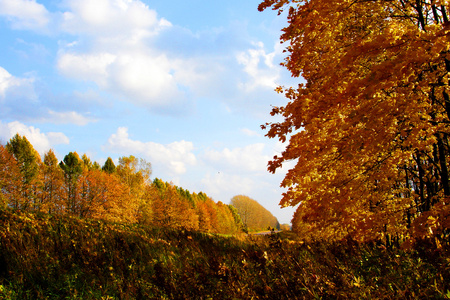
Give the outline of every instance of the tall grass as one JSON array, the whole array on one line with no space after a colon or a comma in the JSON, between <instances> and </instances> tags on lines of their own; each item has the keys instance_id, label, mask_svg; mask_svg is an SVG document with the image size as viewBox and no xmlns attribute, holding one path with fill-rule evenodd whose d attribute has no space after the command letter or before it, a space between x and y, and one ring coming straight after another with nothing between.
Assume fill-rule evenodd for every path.
<instances>
[{"instance_id":1,"label":"tall grass","mask_svg":"<svg viewBox=\"0 0 450 300\"><path fill-rule=\"evenodd\" d=\"M136 225L128 225L42 214L30 214L6 210L0 212L0 299L441 299L450 298L450 262L449 249L435 247L428 243L417 244L415 250L388 249L374 244L359 244L349 240L338 243L317 243L303 244L292 237L284 238L280 235L237 237L226 237L166 228L153 228Z\"/></svg>"}]
</instances>

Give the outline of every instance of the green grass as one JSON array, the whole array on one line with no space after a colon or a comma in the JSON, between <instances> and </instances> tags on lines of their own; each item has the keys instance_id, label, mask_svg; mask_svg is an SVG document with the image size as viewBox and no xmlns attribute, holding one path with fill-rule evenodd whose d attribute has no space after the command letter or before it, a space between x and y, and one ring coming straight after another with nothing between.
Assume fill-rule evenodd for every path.
<instances>
[{"instance_id":1,"label":"green grass","mask_svg":"<svg viewBox=\"0 0 450 300\"><path fill-rule=\"evenodd\" d=\"M450 263L449 248L437 248L426 242L417 245L415 250L388 249L374 244L361 244L351 241L303 244L295 235L289 232L266 236L230 237L164 228L153 228L135 225L118 224L51 215L21 213L7 210L0 213L0 299L445 299L450 297Z\"/></svg>"}]
</instances>

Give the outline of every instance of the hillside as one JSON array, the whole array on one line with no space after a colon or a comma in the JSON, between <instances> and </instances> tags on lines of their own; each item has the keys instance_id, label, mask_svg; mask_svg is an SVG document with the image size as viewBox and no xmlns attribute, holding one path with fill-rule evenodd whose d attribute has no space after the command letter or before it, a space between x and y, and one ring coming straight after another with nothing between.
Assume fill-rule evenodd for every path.
<instances>
[{"instance_id":1,"label":"hillside","mask_svg":"<svg viewBox=\"0 0 450 300\"><path fill-rule=\"evenodd\" d=\"M405 299L444 298L450 296L450 274L448 246L437 248L428 243L417 244L415 250L388 249L374 244L361 244L351 241L342 241L338 243L317 243L303 244L294 236L285 240L286 234L261 237L227 237L182 230L126 224L56 215L17 212L10 210L0 210L0 299L320 299L349 299L374 298Z\"/></svg>"}]
</instances>

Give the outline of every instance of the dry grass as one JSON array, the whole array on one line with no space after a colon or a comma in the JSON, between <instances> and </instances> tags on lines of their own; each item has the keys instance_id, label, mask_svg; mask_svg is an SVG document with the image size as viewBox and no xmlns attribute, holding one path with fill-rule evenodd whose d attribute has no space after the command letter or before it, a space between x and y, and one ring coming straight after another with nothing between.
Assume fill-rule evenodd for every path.
<instances>
[{"instance_id":1,"label":"dry grass","mask_svg":"<svg viewBox=\"0 0 450 300\"><path fill-rule=\"evenodd\" d=\"M450 297L450 262L449 249L443 248L438 249L428 242L417 244L415 250L386 249L374 244L359 244L352 241L343 241L339 243L302 243L291 233L243 238L227 237L166 228L153 228L41 214L18 213L7 210L0 213L0 299L444 299Z\"/></svg>"}]
</instances>

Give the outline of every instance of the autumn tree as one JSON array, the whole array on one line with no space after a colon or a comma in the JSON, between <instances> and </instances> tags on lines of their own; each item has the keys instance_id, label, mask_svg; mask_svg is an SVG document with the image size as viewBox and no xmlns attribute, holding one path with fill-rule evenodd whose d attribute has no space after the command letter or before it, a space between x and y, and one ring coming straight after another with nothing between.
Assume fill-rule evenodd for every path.
<instances>
[{"instance_id":1,"label":"autumn tree","mask_svg":"<svg viewBox=\"0 0 450 300\"><path fill-rule=\"evenodd\" d=\"M288 224L280 224L280 230L285 231L289 231L291 230L291 226Z\"/></svg>"},{"instance_id":2,"label":"autumn tree","mask_svg":"<svg viewBox=\"0 0 450 300\"><path fill-rule=\"evenodd\" d=\"M108 174L103 174L102 183L105 189L105 199L100 203L101 210L97 210L94 216L97 218L118 222L133 223L137 221L136 216L136 210L138 209L139 203L135 198L133 198L129 187L121 182L120 179L115 176ZM93 172L99 172L98 170Z\"/></svg>"},{"instance_id":3,"label":"autumn tree","mask_svg":"<svg viewBox=\"0 0 450 300\"><path fill-rule=\"evenodd\" d=\"M21 195L22 176L20 172L19 167L16 160L11 153L9 153L3 145L0 145L0 207L3 208L7 206L15 208L18 208L21 201L22 193Z\"/></svg>"},{"instance_id":4,"label":"autumn tree","mask_svg":"<svg viewBox=\"0 0 450 300\"><path fill-rule=\"evenodd\" d=\"M85 154L80 158L76 152L69 152L59 164L53 149L46 152L42 164L39 156L25 137L16 135L6 147L0 144L0 208L8 207L25 210L34 210L54 214L67 214L83 218L92 218L118 222L133 223L138 222L143 224L204 231L218 233L235 233L241 230L242 224L236 210L232 206L221 203L216 203L204 193L191 193L187 190L156 178L153 182L150 181L151 164L144 160L131 156L119 158L119 166L115 166L111 158L107 160L102 168Z\"/></svg>"},{"instance_id":5,"label":"autumn tree","mask_svg":"<svg viewBox=\"0 0 450 300\"><path fill-rule=\"evenodd\" d=\"M51 148L44 156L43 164L41 165L42 187L42 192L40 196L41 211L44 211L50 213L63 213L65 206L65 200L67 195L64 188L64 172L60 167L54 151Z\"/></svg>"},{"instance_id":6,"label":"autumn tree","mask_svg":"<svg viewBox=\"0 0 450 300\"><path fill-rule=\"evenodd\" d=\"M235 212L238 213L233 206L225 204L220 201L216 203L215 208L217 212L217 224L218 224L216 232L221 233L235 234L242 231L242 224L236 218Z\"/></svg>"},{"instance_id":7,"label":"autumn tree","mask_svg":"<svg viewBox=\"0 0 450 300\"><path fill-rule=\"evenodd\" d=\"M38 197L40 181L39 175L41 161L40 156L25 136L21 136L17 133L6 145L6 149L13 155L16 160L22 176L21 177L22 182L20 186L22 190L21 193L21 197L22 201L15 208L26 210L32 210L39 209Z\"/></svg>"},{"instance_id":8,"label":"autumn tree","mask_svg":"<svg viewBox=\"0 0 450 300\"><path fill-rule=\"evenodd\" d=\"M127 157L125 156L119 158L119 164L116 169L116 173L121 182L129 187L130 196L133 197L133 201L138 204L136 214L141 214L141 217L137 216L139 218L148 218L151 214L151 200L146 194L147 190L146 186L151 183L150 178L152 171L151 164L144 159L135 157L131 155Z\"/></svg>"},{"instance_id":9,"label":"autumn tree","mask_svg":"<svg viewBox=\"0 0 450 300\"><path fill-rule=\"evenodd\" d=\"M157 189L152 185L154 184L148 184L144 186L144 188L143 193L139 203L138 202L136 218L137 218L137 222L138 222L142 224L151 225L153 221L153 209L152 207L155 197L157 197Z\"/></svg>"},{"instance_id":10,"label":"autumn tree","mask_svg":"<svg viewBox=\"0 0 450 300\"><path fill-rule=\"evenodd\" d=\"M215 208L215 202L204 193L200 192L197 196L199 200L197 204L199 219L199 226L202 231L209 232L219 232L218 215L217 217L218 212Z\"/></svg>"},{"instance_id":11,"label":"autumn tree","mask_svg":"<svg viewBox=\"0 0 450 300\"><path fill-rule=\"evenodd\" d=\"M177 190L177 187L172 184L163 182L159 179L154 179L153 189L154 199L152 199L152 221L154 225L167 227L182 228L186 228L192 230L198 230L198 217L196 214L194 209L190 206L188 202L181 198Z\"/></svg>"},{"instance_id":12,"label":"autumn tree","mask_svg":"<svg viewBox=\"0 0 450 300\"><path fill-rule=\"evenodd\" d=\"M205 199L199 198L199 200L197 203L196 208L196 212L198 216L199 222L199 227L201 231L206 232L213 232L214 230L214 219L213 221L214 216L211 215L211 209L207 207L209 203ZM197 194L194 194L194 197L197 197Z\"/></svg>"},{"instance_id":13,"label":"autumn tree","mask_svg":"<svg viewBox=\"0 0 450 300\"><path fill-rule=\"evenodd\" d=\"M239 232L243 231L244 227L244 225L239 214L237 210L234 206L230 204L231 205L227 205L227 206L230 211L232 216L233 216L234 222Z\"/></svg>"},{"instance_id":14,"label":"autumn tree","mask_svg":"<svg viewBox=\"0 0 450 300\"><path fill-rule=\"evenodd\" d=\"M92 162L90 158L85 154L82 155L81 159L83 162L84 169L85 168L89 170L101 170L101 168L98 162Z\"/></svg>"},{"instance_id":15,"label":"autumn tree","mask_svg":"<svg viewBox=\"0 0 450 300\"><path fill-rule=\"evenodd\" d=\"M288 189L279 204L283 206L298 206L293 221L294 229L318 237L335 239L348 235L364 240L400 235L419 236L441 233L450 227L449 145L450 121L449 77L450 67L450 24L448 19L449 1L399 0L388 1L384 0L363 1L323 0L300 1L290 0L266 0L259 5L259 11L270 7L279 11L288 10L288 24L281 37L281 42L285 43L287 56L283 64L294 77L302 77L305 81L296 87L287 88L279 87L277 91L284 94L289 102L284 107L273 107L272 115L282 116L282 121L263 125L269 129L267 136L287 143L286 149L269 163L269 171L274 172L288 161L295 161L295 166L289 170L281 185Z\"/></svg>"},{"instance_id":16,"label":"autumn tree","mask_svg":"<svg viewBox=\"0 0 450 300\"><path fill-rule=\"evenodd\" d=\"M232 198L230 202L231 205L234 206L241 219L245 229L249 231L256 231L267 230L269 227L274 228L279 228L279 224L276 218L271 213L255 200L247 196L243 195L237 195Z\"/></svg>"},{"instance_id":17,"label":"autumn tree","mask_svg":"<svg viewBox=\"0 0 450 300\"><path fill-rule=\"evenodd\" d=\"M95 169L89 170L85 169L78 178L78 191L76 201L75 214L81 217L102 219L110 221L132 223L136 221L135 212L137 204L134 198L132 198L128 186L120 182L119 178L113 174Z\"/></svg>"}]
</instances>

